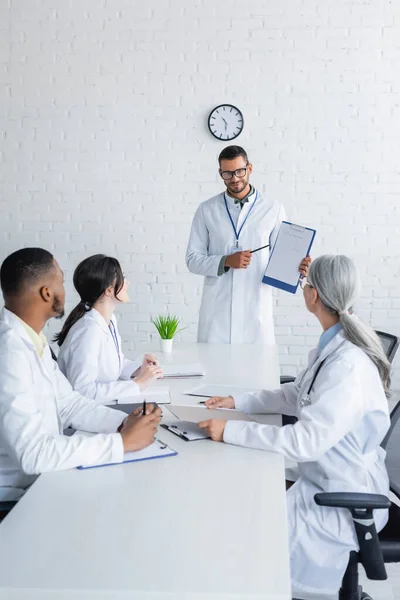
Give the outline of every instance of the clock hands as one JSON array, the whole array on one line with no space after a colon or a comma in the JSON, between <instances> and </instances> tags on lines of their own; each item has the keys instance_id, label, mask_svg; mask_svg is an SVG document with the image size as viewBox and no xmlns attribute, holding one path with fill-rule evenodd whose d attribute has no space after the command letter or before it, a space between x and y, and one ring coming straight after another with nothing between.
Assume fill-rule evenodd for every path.
<instances>
[{"instance_id":1,"label":"clock hands","mask_svg":"<svg viewBox=\"0 0 400 600\"><path fill-rule=\"evenodd\" d=\"M223 122L224 120L225 126L225 130L227 130L227 125L228 125L226 120L222 117Z\"/></svg>"}]
</instances>

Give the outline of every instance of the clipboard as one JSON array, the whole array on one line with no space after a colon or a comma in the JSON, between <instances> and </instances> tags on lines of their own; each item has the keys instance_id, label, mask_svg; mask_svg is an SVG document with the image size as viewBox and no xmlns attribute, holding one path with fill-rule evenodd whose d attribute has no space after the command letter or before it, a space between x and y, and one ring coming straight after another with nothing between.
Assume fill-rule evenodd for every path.
<instances>
[{"instance_id":1,"label":"clipboard","mask_svg":"<svg viewBox=\"0 0 400 600\"><path fill-rule=\"evenodd\" d=\"M262 280L262 283L281 289L290 293L295 294L297 290L301 276L298 271L298 267L302 259L309 255L316 234L316 230L311 228L300 226L287 221L282 221L277 238L273 247L265 273Z\"/></svg>"},{"instance_id":2,"label":"clipboard","mask_svg":"<svg viewBox=\"0 0 400 600\"><path fill-rule=\"evenodd\" d=\"M77 469L82 470L90 469L133 462L138 462L155 459L176 456L178 453L167 445L167 444L156 438L154 438L154 443L142 450L135 452L130 452L125 454L122 463L107 463L95 465L82 466L78 466Z\"/></svg>"},{"instance_id":3,"label":"clipboard","mask_svg":"<svg viewBox=\"0 0 400 600\"><path fill-rule=\"evenodd\" d=\"M182 439L187 442L208 439L211 437L203 429L199 428L197 424L189 421L178 420L172 424L161 424L161 428L162 427L181 438Z\"/></svg>"}]
</instances>

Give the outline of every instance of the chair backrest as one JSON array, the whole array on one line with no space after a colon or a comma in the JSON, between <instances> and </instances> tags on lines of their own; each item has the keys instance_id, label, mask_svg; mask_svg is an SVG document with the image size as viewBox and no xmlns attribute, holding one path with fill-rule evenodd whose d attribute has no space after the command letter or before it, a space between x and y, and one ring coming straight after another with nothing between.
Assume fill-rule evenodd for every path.
<instances>
[{"instance_id":1,"label":"chair backrest","mask_svg":"<svg viewBox=\"0 0 400 600\"><path fill-rule=\"evenodd\" d=\"M390 362L392 362L399 346L400 340L397 336L384 332L376 330L376 333L380 339L387 357Z\"/></svg>"},{"instance_id":2,"label":"chair backrest","mask_svg":"<svg viewBox=\"0 0 400 600\"><path fill-rule=\"evenodd\" d=\"M400 463L399 459L400 437L400 400L391 413L391 425L381 445L387 451L386 462L386 466L388 471L390 482L390 486L392 490L398 497L400 500Z\"/></svg>"}]
</instances>

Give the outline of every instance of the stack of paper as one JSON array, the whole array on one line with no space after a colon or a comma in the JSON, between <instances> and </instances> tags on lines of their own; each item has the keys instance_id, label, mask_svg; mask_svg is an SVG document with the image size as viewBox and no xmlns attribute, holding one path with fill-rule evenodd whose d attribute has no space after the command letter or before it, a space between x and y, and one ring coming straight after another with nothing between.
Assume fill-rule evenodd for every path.
<instances>
[{"instance_id":1,"label":"stack of paper","mask_svg":"<svg viewBox=\"0 0 400 600\"><path fill-rule=\"evenodd\" d=\"M166 365L162 365L163 375L164 378L185 378L200 377L205 375L205 371L203 366L199 363L192 364L184 364Z\"/></svg>"},{"instance_id":2,"label":"stack of paper","mask_svg":"<svg viewBox=\"0 0 400 600\"><path fill-rule=\"evenodd\" d=\"M134 404L141 403L145 400L150 403L165 404L169 404L171 401L170 395L170 391L169 387L150 387L150 388L143 390L141 394L139 395L118 399L117 404Z\"/></svg>"},{"instance_id":3,"label":"stack of paper","mask_svg":"<svg viewBox=\"0 0 400 600\"><path fill-rule=\"evenodd\" d=\"M209 383L211 384L205 384L191 389L184 392L185 395L190 395L195 396L206 397L221 396L223 397L231 395L239 395L253 391L248 389L230 385L223 385L215 384Z\"/></svg>"},{"instance_id":4,"label":"stack of paper","mask_svg":"<svg viewBox=\"0 0 400 600\"><path fill-rule=\"evenodd\" d=\"M245 421L251 421L253 420L246 414L240 411L225 409L209 409L205 407L178 405L171 405L168 410L178 419L185 422L198 423L210 419L234 420Z\"/></svg>"}]
</instances>

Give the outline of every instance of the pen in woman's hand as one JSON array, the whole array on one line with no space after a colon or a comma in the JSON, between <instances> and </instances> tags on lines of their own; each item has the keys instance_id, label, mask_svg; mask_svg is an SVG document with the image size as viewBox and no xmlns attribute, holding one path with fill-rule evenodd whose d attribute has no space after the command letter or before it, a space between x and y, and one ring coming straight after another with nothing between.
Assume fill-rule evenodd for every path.
<instances>
[{"instance_id":1,"label":"pen in woman's hand","mask_svg":"<svg viewBox=\"0 0 400 600\"><path fill-rule=\"evenodd\" d=\"M146 400L144 400L143 403L142 415L146 415Z\"/></svg>"}]
</instances>

